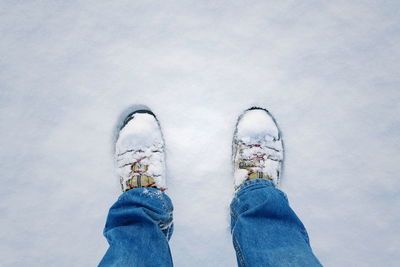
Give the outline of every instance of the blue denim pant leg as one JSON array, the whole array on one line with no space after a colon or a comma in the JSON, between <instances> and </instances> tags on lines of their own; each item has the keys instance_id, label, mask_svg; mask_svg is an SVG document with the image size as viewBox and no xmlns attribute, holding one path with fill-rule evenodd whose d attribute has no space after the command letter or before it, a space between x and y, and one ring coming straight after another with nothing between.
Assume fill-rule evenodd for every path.
<instances>
[{"instance_id":1,"label":"blue denim pant leg","mask_svg":"<svg viewBox=\"0 0 400 267\"><path fill-rule=\"evenodd\" d=\"M243 183L236 194L231 204L231 228L233 241L237 256L238 266L245 266L255 267L266 266L288 266L292 267L297 266L322 266L311 250L307 232L302 223L290 207L286 195L275 187L271 181L263 179L257 179Z\"/></svg>"},{"instance_id":2,"label":"blue denim pant leg","mask_svg":"<svg viewBox=\"0 0 400 267\"><path fill-rule=\"evenodd\" d=\"M147 267L152 266L173 266L172 259L168 242L173 232L172 215L173 207L170 198L164 193L159 190L152 188L140 188L136 189L132 189L122 194L114 205L110 209L104 231L104 235L109 243L109 248L98 266L132 266L139 267L143 266Z\"/></svg>"}]
</instances>

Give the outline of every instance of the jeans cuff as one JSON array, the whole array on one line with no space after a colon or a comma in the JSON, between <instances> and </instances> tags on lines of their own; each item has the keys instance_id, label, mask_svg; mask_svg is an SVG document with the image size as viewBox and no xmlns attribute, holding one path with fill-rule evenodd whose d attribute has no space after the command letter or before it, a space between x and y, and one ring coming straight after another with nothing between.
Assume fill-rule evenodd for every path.
<instances>
[{"instance_id":1,"label":"jeans cuff","mask_svg":"<svg viewBox=\"0 0 400 267\"><path fill-rule=\"evenodd\" d=\"M246 181L241 184L237 190L237 194L238 193L247 188L254 185L259 184L265 184L267 186L271 186L275 187L273 181L266 179L256 179L252 180Z\"/></svg>"}]
</instances>

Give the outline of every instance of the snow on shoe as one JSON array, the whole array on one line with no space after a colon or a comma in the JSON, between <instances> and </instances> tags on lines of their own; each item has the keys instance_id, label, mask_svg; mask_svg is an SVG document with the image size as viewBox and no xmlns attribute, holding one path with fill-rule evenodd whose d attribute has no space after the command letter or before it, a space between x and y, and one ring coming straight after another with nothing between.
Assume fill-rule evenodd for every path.
<instances>
[{"instance_id":1,"label":"snow on shoe","mask_svg":"<svg viewBox=\"0 0 400 267\"><path fill-rule=\"evenodd\" d=\"M273 118L267 110L259 108L252 108L245 111L239 118L236 127L233 140L233 150L234 178L235 188L238 188L245 180L262 179L268 179L274 182L275 187L279 184L283 158L283 146L278 126Z\"/></svg>"},{"instance_id":2,"label":"snow on shoe","mask_svg":"<svg viewBox=\"0 0 400 267\"><path fill-rule=\"evenodd\" d=\"M115 159L117 172L120 178L121 187L124 192L132 188L149 187L153 187L165 190L166 185L165 176L165 166L164 143L160 127L156 117L149 111L139 111L128 116L125 121L125 125L121 129L115 145Z\"/></svg>"}]
</instances>

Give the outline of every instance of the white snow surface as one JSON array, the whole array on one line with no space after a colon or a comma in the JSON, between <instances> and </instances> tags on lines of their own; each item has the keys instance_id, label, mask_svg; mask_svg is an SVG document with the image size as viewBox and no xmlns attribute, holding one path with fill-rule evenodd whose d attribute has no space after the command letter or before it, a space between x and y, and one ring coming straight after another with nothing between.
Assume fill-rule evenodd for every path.
<instances>
[{"instance_id":1,"label":"white snow surface","mask_svg":"<svg viewBox=\"0 0 400 267\"><path fill-rule=\"evenodd\" d=\"M276 118L282 131L285 144L285 169L281 184L292 206L307 228L314 252L325 266L397 266L400 259L400 181L399 177L400 83L400 30L399 1L156 1L93 1L6 1L0 1L0 111L1 225L0 266L96 266L108 247L102 233L108 210L120 194L119 180L115 172L113 158L113 138L116 121L124 110L133 104L147 104L158 116L165 138L168 192L175 206L175 231L170 243L175 266L235 266L236 262L229 229L229 205L234 191L231 158L231 143L236 119L242 111L254 105L268 108Z\"/></svg>"}]
</instances>

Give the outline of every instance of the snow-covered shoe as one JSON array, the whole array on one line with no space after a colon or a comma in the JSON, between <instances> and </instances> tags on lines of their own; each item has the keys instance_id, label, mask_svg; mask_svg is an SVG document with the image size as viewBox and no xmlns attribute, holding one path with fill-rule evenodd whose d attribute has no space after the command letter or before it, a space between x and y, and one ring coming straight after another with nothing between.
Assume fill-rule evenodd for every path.
<instances>
[{"instance_id":1,"label":"snow-covered shoe","mask_svg":"<svg viewBox=\"0 0 400 267\"><path fill-rule=\"evenodd\" d=\"M118 137L115 146L115 159L117 172L120 178L121 187L123 192L127 191L133 188L150 187L157 188L164 191L166 186L165 175L165 165L164 142L160 126L156 116L149 110L137 110L126 117L125 121L120 129Z\"/></svg>"},{"instance_id":2,"label":"snow-covered shoe","mask_svg":"<svg viewBox=\"0 0 400 267\"><path fill-rule=\"evenodd\" d=\"M278 186L281 173L283 158L283 146L279 129L272 115L265 109L253 107L244 112L239 118L237 122L233 140L232 153L234 168L234 180L236 190L244 181L256 179L267 179L273 181L274 185Z\"/></svg>"}]
</instances>

